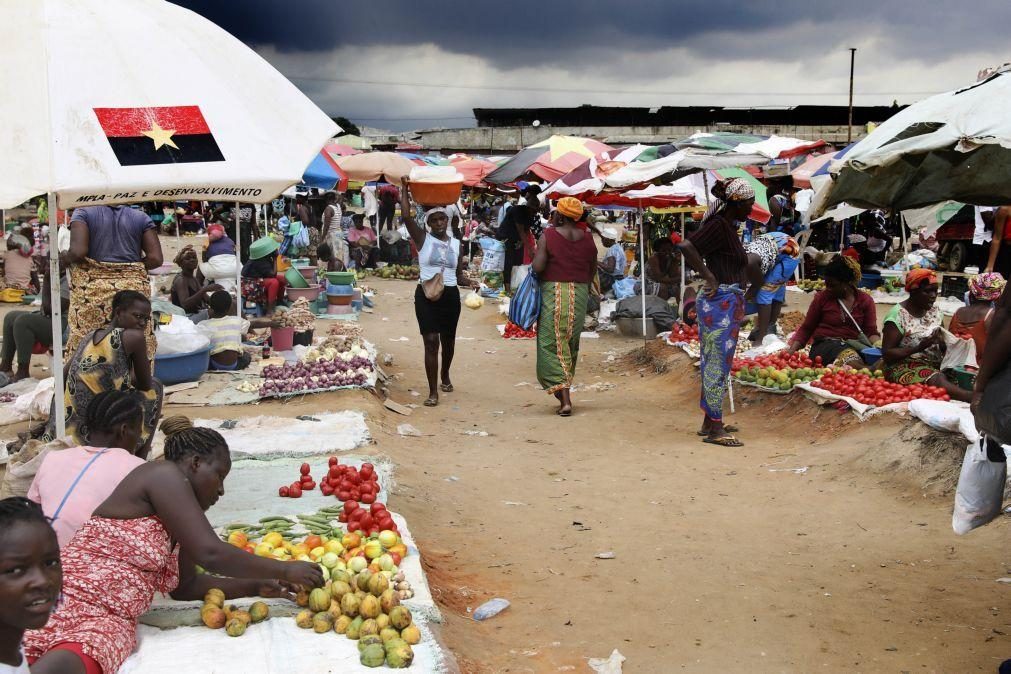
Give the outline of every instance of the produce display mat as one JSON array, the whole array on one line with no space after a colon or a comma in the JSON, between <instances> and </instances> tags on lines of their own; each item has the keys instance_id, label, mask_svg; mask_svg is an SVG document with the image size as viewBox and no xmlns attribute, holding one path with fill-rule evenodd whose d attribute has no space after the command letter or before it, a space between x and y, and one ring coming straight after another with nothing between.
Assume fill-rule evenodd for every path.
<instances>
[{"instance_id":1,"label":"produce display mat","mask_svg":"<svg viewBox=\"0 0 1011 674\"><path fill-rule=\"evenodd\" d=\"M180 627L176 629L161 629L143 625L138 628L138 648L119 670L119 674L176 674L183 672L198 674L223 674L235 672L262 674L290 674L295 671L310 674L345 674L381 671L393 671L388 668L370 669L360 664L357 642L332 632L318 634L310 629L299 629L292 618L280 618L272 616L268 621L250 626L242 637L228 637L223 629L213 630L203 627ZM422 635L420 643L412 647L414 658L408 671L418 674L435 674L447 671L447 655L435 639L424 616L413 614Z\"/></svg>"},{"instance_id":2,"label":"produce display mat","mask_svg":"<svg viewBox=\"0 0 1011 674\"><path fill-rule=\"evenodd\" d=\"M887 412L896 413L902 415L907 414L909 409L909 403L905 402L891 404L878 407L864 404L850 397L835 394L804 383L795 385L795 389L802 390L807 398L820 405L827 405L839 401L845 402L853 413L862 421L879 413Z\"/></svg>"},{"instance_id":3,"label":"produce display mat","mask_svg":"<svg viewBox=\"0 0 1011 674\"><path fill-rule=\"evenodd\" d=\"M204 406L219 406L242 405L254 403L260 400L260 396L256 391L250 392L244 392L237 389L237 385L246 380L258 388L262 379L257 371L241 371L239 372L209 372L204 374L197 383L197 387L175 392L166 396L166 403L183 405Z\"/></svg>"},{"instance_id":4,"label":"produce display mat","mask_svg":"<svg viewBox=\"0 0 1011 674\"><path fill-rule=\"evenodd\" d=\"M404 518L396 513L391 513L409 553L401 562L400 567L414 592L414 597L401 602L410 609L416 620L440 623L443 617L435 603L423 569L420 553ZM164 596L157 596L150 610L140 618L142 624L164 628L201 626L200 612L202 601L176 601ZM279 599L262 599L269 605L272 617L294 616L301 608L290 601ZM257 598L238 598L227 602L245 610ZM296 503L306 500L304 495L302 499L275 499ZM310 512L303 502L300 512Z\"/></svg>"},{"instance_id":5,"label":"produce display mat","mask_svg":"<svg viewBox=\"0 0 1011 674\"><path fill-rule=\"evenodd\" d=\"M290 417L262 416L234 420L234 428L222 428L225 419L194 419L195 426L215 429L223 436L228 444L233 460L244 458L271 459L332 454L349 451L370 443L372 439L363 412L346 410L339 412L312 415L315 421ZM158 429L152 447L152 457L161 456L164 446L164 434ZM274 486L275 496L277 487L295 480L294 475L290 479Z\"/></svg>"},{"instance_id":6,"label":"produce display mat","mask_svg":"<svg viewBox=\"0 0 1011 674\"><path fill-rule=\"evenodd\" d=\"M367 383L361 386L350 385L316 389L302 390L295 392L281 393L259 396L259 399L266 399L271 398L284 399L302 396L317 393L333 392L343 390L350 390L354 389L367 390L375 387L375 376L374 372Z\"/></svg>"}]
</instances>

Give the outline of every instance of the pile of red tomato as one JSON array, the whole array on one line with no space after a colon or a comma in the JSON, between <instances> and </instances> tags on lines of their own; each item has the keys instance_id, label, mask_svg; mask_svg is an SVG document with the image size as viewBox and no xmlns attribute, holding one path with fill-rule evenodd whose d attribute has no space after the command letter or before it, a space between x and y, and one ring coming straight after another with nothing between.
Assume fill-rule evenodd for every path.
<instances>
[{"instance_id":1,"label":"pile of red tomato","mask_svg":"<svg viewBox=\"0 0 1011 674\"><path fill-rule=\"evenodd\" d=\"M735 374L744 367L764 367L780 370L785 369L822 368L822 360L819 355L812 360L806 353L798 352L790 354L782 352L752 359L735 359L731 370Z\"/></svg>"},{"instance_id":2,"label":"pile of red tomato","mask_svg":"<svg viewBox=\"0 0 1011 674\"><path fill-rule=\"evenodd\" d=\"M697 325L689 325L678 322L673 325L668 340L671 343L691 342L699 340L699 330Z\"/></svg>"},{"instance_id":3,"label":"pile of red tomato","mask_svg":"<svg viewBox=\"0 0 1011 674\"><path fill-rule=\"evenodd\" d=\"M359 501L365 504L374 504L380 489L379 480L372 463L364 463L359 470L352 466L339 464L337 457L330 456L328 460L328 466L324 477L320 482L320 490L324 496L335 495L341 501ZM310 491L316 488L316 484L311 475L311 469L309 463L302 463L300 467L300 480L289 485L280 487L278 491L280 497L300 498L304 491Z\"/></svg>"},{"instance_id":4,"label":"pile of red tomato","mask_svg":"<svg viewBox=\"0 0 1011 674\"><path fill-rule=\"evenodd\" d=\"M880 406L919 399L929 399L949 402L950 397L943 388L926 385L907 385L897 384L854 371L839 370L824 375L820 380L811 383L811 385L837 395L850 397L865 405Z\"/></svg>"},{"instance_id":5,"label":"pile of red tomato","mask_svg":"<svg viewBox=\"0 0 1011 674\"><path fill-rule=\"evenodd\" d=\"M507 339L535 339L537 335L536 329L526 330L508 320L504 330L503 337Z\"/></svg>"},{"instance_id":6,"label":"pile of red tomato","mask_svg":"<svg viewBox=\"0 0 1011 674\"><path fill-rule=\"evenodd\" d=\"M347 523L347 532L363 531L369 536L375 536L381 531L388 530L398 532L397 527L391 515L384 504L377 502L371 504L369 509L362 508L356 500L347 500L338 518L341 523Z\"/></svg>"}]
</instances>

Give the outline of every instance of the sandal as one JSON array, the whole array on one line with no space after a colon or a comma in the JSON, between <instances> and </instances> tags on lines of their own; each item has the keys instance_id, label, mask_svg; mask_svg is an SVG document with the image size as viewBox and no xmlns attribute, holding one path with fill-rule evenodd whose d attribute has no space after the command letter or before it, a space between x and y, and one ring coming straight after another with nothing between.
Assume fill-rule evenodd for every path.
<instances>
[{"instance_id":1,"label":"sandal","mask_svg":"<svg viewBox=\"0 0 1011 674\"><path fill-rule=\"evenodd\" d=\"M572 412L571 408L567 410L559 409L557 412L558 416L563 417L570 417L572 416Z\"/></svg>"},{"instance_id":2,"label":"sandal","mask_svg":"<svg viewBox=\"0 0 1011 674\"><path fill-rule=\"evenodd\" d=\"M439 388L440 388L441 391L446 392L453 392L454 388L452 384L451 383L449 384L441 384Z\"/></svg>"},{"instance_id":3,"label":"sandal","mask_svg":"<svg viewBox=\"0 0 1011 674\"><path fill-rule=\"evenodd\" d=\"M739 428L733 425L724 425L724 430L729 433L735 433L739 432ZM707 431L698 431L697 434L698 436L703 437L710 435Z\"/></svg>"},{"instance_id":4,"label":"sandal","mask_svg":"<svg viewBox=\"0 0 1011 674\"><path fill-rule=\"evenodd\" d=\"M715 438L707 437L703 439L704 443L717 445L717 446L730 448L743 447L743 442L742 442L734 436L730 434L726 434Z\"/></svg>"},{"instance_id":5,"label":"sandal","mask_svg":"<svg viewBox=\"0 0 1011 674\"><path fill-rule=\"evenodd\" d=\"M427 407L434 407L438 405L439 401L438 396L431 396L425 400L423 404Z\"/></svg>"}]
</instances>

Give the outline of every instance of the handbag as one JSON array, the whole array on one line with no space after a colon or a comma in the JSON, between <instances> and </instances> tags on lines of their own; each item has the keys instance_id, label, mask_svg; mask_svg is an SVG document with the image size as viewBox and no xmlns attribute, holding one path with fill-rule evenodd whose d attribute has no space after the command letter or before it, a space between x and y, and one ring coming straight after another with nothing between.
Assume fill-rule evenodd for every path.
<instances>
[{"instance_id":1,"label":"handbag","mask_svg":"<svg viewBox=\"0 0 1011 674\"><path fill-rule=\"evenodd\" d=\"M440 300L444 292L445 288L443 276L442 272L438 272L430 279L420 282L426 299L433 302Z\"/></svg>"},{"instance_id":2,"label":"handbag","mask_svg":"<svg viewBox=\"0 0 1011 674\"><path fill-rule=\"evenodd\" d=\"M1011 365L1006 365L1003 369L991 377L983 393L982 398L975 414L975 418L977 430L992 438L1001 444L1011 444Z\"/></svg>"},{"instance_id":3,"label":"handbag","mask_svg":"<svg viewBox=\"0 0 1011 674\"><path fill-rule=\"evenodd\" d=\"M509 305L509 321L525 330L529 330L538 321L541 304L541 297L540 286L535 273L531 270L516 291Z\"/></svg>"}]
</instances>

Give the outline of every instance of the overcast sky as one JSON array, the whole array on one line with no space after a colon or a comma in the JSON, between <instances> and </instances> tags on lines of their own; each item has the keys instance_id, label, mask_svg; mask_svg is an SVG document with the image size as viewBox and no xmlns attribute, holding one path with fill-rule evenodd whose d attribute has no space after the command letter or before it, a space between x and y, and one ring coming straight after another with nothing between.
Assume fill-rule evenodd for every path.
<instances>
[{"instance_id":1,"label":"overcast sky","mask_svg":"<svg viewBox=\"0 0 1011 674\"><path fill-rule=\"evenodd\" d=\"M348 117L357 123L396 130L473 125L473 107L553 107L585 104L643 106L683 105L768 106L847 103L850 47L856 47L855 103L861 105L905 103L974 82L979 69L1011 61L1006 26L1011 25L1011 3L1007 0L772 0L544 0L534 3L439 0L382 0L374 3L331 0L175 0L219 24L258 51L328 113Z\"/></svg>"}]
</instances>

